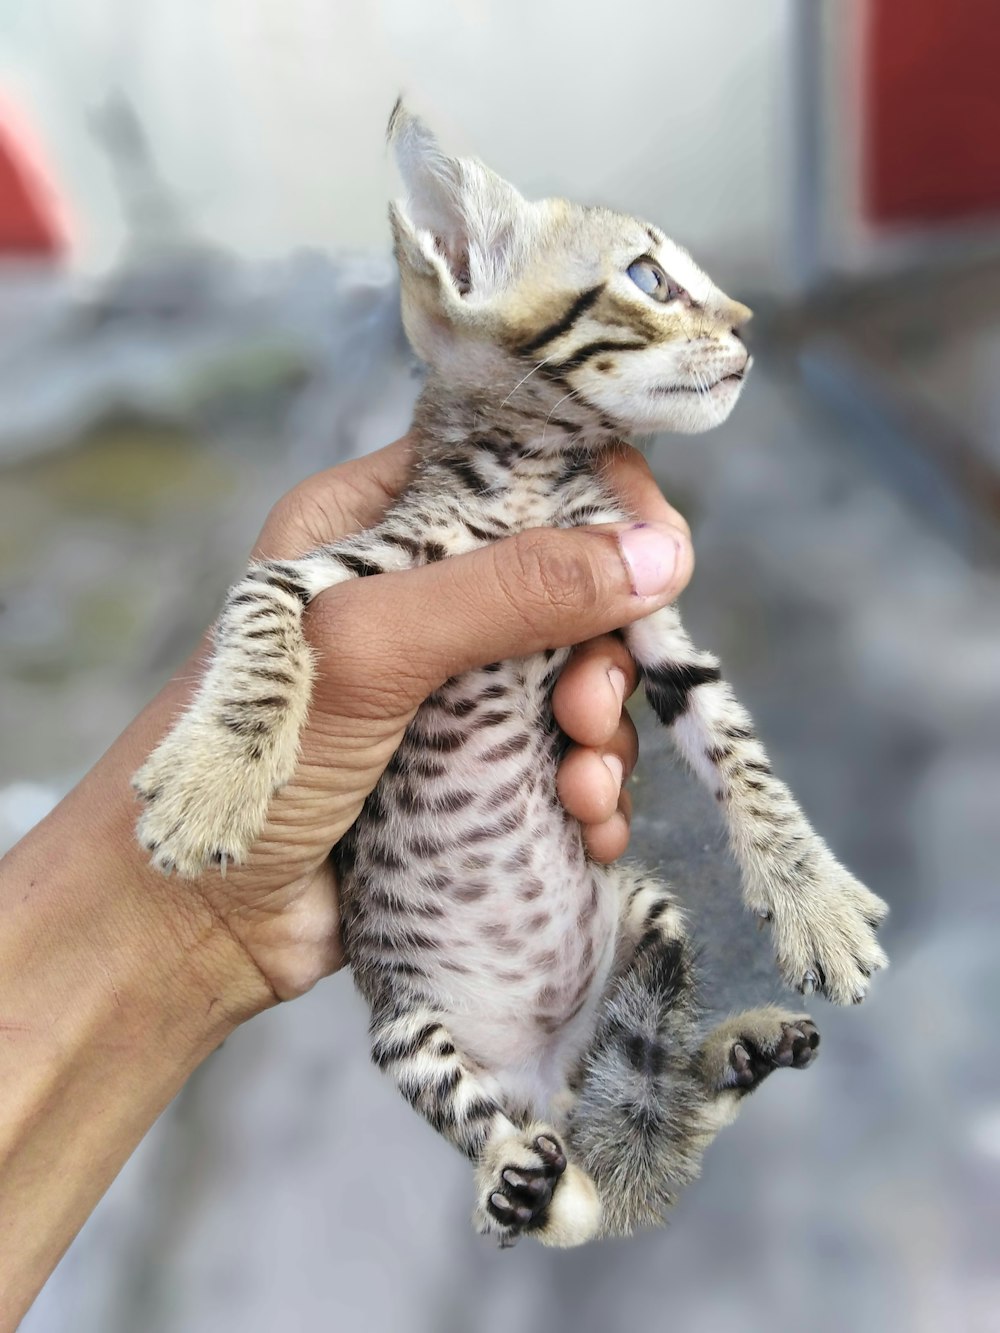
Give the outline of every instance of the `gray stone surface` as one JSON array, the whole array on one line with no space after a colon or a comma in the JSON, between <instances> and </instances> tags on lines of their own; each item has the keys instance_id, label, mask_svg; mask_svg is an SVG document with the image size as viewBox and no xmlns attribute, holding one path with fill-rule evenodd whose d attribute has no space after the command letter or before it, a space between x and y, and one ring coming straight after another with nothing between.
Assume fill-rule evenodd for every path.
<instances>
[{"instance_id":1,"label":"gray stone surface","mask_svg":"<svg viewBox=\"0 0 1000 1333\"><path fill-rule=\"evenodd\" d=\"M719 653L782 771L841 856L894 906L887 934L893 965L860 1011L812 1005L824 1035L823 1057L809 1074L776 1076L714 1148L669 1231L562 1255L524 1244L503 1255L469 1234L469 1168L416 1118L367 1062L363 1013L345 975L242 1029L202 1068L155 1127L72 1248L24 1325L26 1333L259 1333L296 1329L485 1333L654 1328L825 1333L994 1329L1000 1292L1000 1082L998 1074L996 831L1000 785L1000 601L995 573L969 568L873 480L860 443L811 406L778 367L758 369L732 422L714 435L657 445L653 460L668 492L692 520L700 564L684 605L695 639ZM257 448L237 460L231 450L195 451L190 466L221 470L212 497L185 478L141 523L85 509L78 489L53 500L54 476L14 478L37 520L60 514L60 536L14 579L14 644L2 676L0 785L23 777L60 786L85 766L179 656L238 562L282 471ZM635 855L662 865L687 901L704 949L708 998L718 1009L778 995L766 938L743 917L713 807L673 765L640 704L643 755L636 783ZM102 605L116 632L92 642L60 621L87 597ZM161 575L153 606L135 606L151 567ZM81 553L70 572L57 557L69 547Z\"/></svg>"}]
</instances>

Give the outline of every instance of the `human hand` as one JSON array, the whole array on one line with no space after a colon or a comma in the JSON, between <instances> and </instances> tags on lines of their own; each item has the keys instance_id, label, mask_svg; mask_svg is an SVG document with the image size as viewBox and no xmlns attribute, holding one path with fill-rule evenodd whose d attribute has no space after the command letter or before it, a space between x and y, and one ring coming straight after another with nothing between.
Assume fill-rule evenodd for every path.
<instances>
[{"instance_id":1,"label":"human hand","mask_svg":"<svg viewBox=\"0 0 1000 1333\"><path fill-rule=\"evenodd\" d=\"M242 949L276 999L295 997L341 963L336 884L329 852L352 824L424 698L453 674L496 660L579 642L554 691L554 716L572 742L558 772L557 791L566 810L581 821L588 850L596 860L614 860L627 846L630 803L623 784L635 763L638 737L623 704L637 684L636 667L620 639L609 632L673 599L691 576L692 556L686 524L664 500L640 454L619 446L606 459L612 486L644 524L643 538L660 533L667 557L657 595L637 597L622 553L633 525L527 532L478 551L410 571L348 582L321 594L306 612L306 632L317 659L317 681L295 776L273 799L266 828L245 864L207 873L194 883L168 882L167 909L172 895L182 912L195 894ZM255 552L284 560L374 524L406 483L412 459L405 440L309 479L280 500L268 518ZM104 763L106 777L120 789L186 705L202 670L199 662L172 682L131 727ZM135 809L128 810L129 855L145 880L152 876L130 836Z\"/></svg>"}]
</instances>

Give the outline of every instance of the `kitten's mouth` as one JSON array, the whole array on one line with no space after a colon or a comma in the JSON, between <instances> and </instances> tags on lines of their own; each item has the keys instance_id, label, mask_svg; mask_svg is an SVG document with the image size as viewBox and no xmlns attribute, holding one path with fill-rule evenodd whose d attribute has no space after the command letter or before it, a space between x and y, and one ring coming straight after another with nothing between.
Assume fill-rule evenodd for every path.
<instances>
[{"instance_id":1,"label":"kitten's mouth","mask_svg":"<svg viewBox=\"0 0 1000 1333\"><path fill-rule=\"evenodd\" d=\"M674 386L660 385L653 386L649 392L656 396L663 396L681 394L703 395L724 392L737 386L746 378L747 366L742 370L726 375L707 385Z\"/></svg>"}]
</instances>

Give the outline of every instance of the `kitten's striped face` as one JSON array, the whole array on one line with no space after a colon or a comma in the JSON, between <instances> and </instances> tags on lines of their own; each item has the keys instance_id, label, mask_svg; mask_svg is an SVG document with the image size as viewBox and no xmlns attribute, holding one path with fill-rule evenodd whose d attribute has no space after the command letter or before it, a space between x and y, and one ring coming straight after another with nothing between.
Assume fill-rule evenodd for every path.
<instances>
[{"instance_id":1,"label":"kitten's striped face","mask_svg":"<svg viewBox=\"0 0 1000 1333\"><path fill-rule=\"evenodd\" d=\"M390 210L402 278L404 321L417 353L463 387L515 401L518 395L537 403L567 403L609 430L701 432L725 420L738 398L751 361L738 333L751 311L721 293L685 252L657 230L630 216L555 200L526 202L513 187L475 161L445 158L423 125L398 108L389 124L410 198Z\"/></svg>"},{"instance_id":2,"label":"kitten's striped face","mask_svg":"<svg viewBox=\"0 0 1000 1333\"><path fill-rule=\"evenodd\" d=\"M737 401L751 360L738 333L751 311L722 294L684 251L659 231L625 215L548 200L538 206L543 221L537 251L499 308L513 326L510 345L541 374L559 378L573 392L617 423L634 430L702 431L723 422Z\"/></svg>"}]
</instances>

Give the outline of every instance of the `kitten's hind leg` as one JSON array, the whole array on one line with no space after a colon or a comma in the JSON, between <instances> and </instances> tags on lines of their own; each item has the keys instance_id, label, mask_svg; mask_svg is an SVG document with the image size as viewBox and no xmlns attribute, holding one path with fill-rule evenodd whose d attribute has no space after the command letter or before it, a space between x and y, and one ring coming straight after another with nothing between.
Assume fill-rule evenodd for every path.
<instances>
[{"instance_id":1,"label":"kitten's hind leg","mask_svg":"<svg viewBox=\"0 0 1000 1333\"><path fill-rule=\"evenodd\" d=\"M701 1040L692 961L679 910L670 892L651 875L621 865L598 873L617 876L622 892L618 961L601 1006L594 1038L572 1082L573 1101L567 1115L566 1137L572 1156L592 1175L602 1202L602 1233L626 1235L641 1227L661 1224L681 1189L699 1174L702 1156L717 1132L735 1117L741 1099L777 1067L805 1067L813 1060L820 1037L810 1019L768 1006L727 1020Z\"/></svg>"},{"instance_id":2,"label":"kitten's hind leg","mask_svg":"<svg viewBox=\"0 0 1000 1333\"><path fill-rule=\"evenodd\" d=\"M476 1164L476 1202L473 1219L478 1232L495 1237L503 1248L514 1245L523 1233L553 1246L574 1246L591 1239L599 1229L600 1205L594 1185L578 1167L568 1164L560 1134L546 1123L518 1124L506 1114L494 1082L458 1049L441 1016L430 1007L405 995L385 996L372 1011L372 1053L374 1062L394 1079L405 1099L454 1146Z\"/></svg>"}]
</instances>

